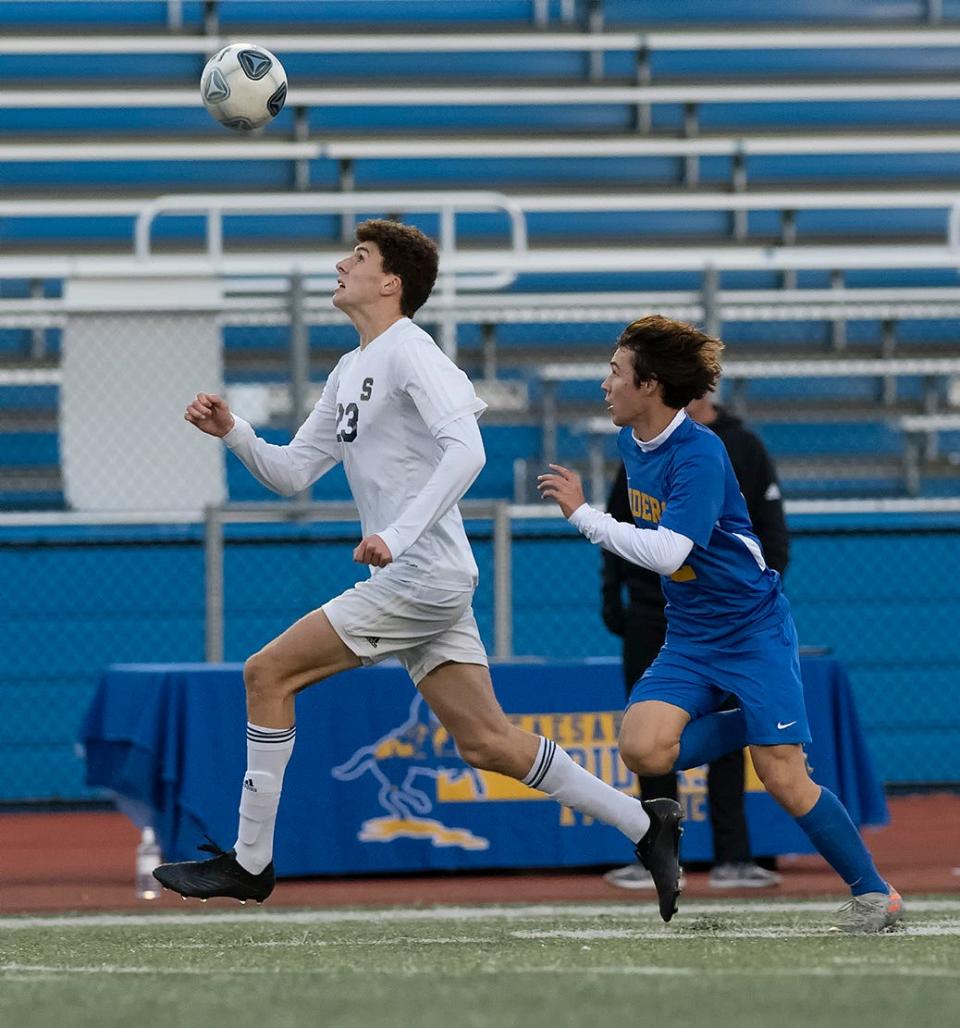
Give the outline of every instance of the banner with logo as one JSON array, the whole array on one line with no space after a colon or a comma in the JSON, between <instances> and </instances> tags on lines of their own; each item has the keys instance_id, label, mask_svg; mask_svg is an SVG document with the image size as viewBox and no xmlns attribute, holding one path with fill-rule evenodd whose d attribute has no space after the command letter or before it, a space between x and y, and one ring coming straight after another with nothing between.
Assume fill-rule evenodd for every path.
<instances>
[{"instance_id":1,"label":"banner with logo","mask_svg":"<svg viewBox=\"0 0 960 1028\"><path fill-rule=\"evenodd\" d=\"M341 674L302 693L297 702L297 742L286 776L276 834L276 867L281 876L520 867L547 868L619 863L631 859L631 845L617 830L592 821L509 778L468 767L400 667L382 665ZM141 666L110 669L90 710L85 731L89 782L121 793L134 817L153 820L167 859L192 859L205 832L228 848L235 837L240 785L245 764L243 684L239 665ZM492 673L498 696L509 717L522 728L553 739L584 767L618 789L636 795L635 778L619 760L616 744L622 710L623 683L619 662L495 664ZM818 657L802 662L813 740L807 754L817 780L840 793L858 824L886 821L882 791L872 772L843 671L836 661ZM747 760L747 814L754 855L812 851L807 838L763 790ZM712 858L705 768L683 774L679 793L686 817L681 856L689 862Z\"/></svg>"}]
</instances>

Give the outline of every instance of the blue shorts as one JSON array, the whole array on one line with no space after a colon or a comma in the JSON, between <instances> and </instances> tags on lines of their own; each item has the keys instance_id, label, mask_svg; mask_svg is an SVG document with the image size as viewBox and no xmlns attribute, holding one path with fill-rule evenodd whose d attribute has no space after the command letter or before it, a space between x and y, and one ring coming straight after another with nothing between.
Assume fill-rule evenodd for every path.
<instances>
[{"instance_id":1,"label":"blue shorts","mask_svg":"<svg viewBox=\"0 0 960 1028\"><path fill-rule=\"evenodd\" d=\"M796 630L792 617L786 619L727 647L701 647L692 642L670 638L630 694L629 704L650 700L659 700L682 708L694 719L716 711L729 693L736 695L745 713L748 744L765 745L811 742L811 738L805 709Z\"/></svg>"}]
</instances>

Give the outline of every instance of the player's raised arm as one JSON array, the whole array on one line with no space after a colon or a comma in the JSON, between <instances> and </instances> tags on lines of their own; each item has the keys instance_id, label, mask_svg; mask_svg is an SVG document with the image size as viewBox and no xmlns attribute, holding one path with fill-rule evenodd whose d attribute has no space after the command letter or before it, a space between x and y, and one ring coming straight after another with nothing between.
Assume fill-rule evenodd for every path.
<instances>
[{"instance_id":1,"label":"player's raised arm","mask_svg":"<svg viewBox=\"0 0 960 1028\"><path fill-rule=\"evenodd\" d=\"M619 521L587 504L584 497L581 478L576 472L559 465L550 465L550 473L538 476L538 485L542 498L555 500L566 518L591 541L635 564L661 574L671 574L681 567L693 548L694 540L662 526L655 529L645 529Z\"/></svg>"},{"instance_id":2,"label":"player's raised arm","mask_svg":"<svg viewBox=\"0 0 960 1028\"><path fill-rule=\"evenodd\" d=\"M340 461L340 451L336 439L336 368L327 381L321 398L289 444L283 445L270 444L258 436L251 425L243 419L231 413L225 401L212 394L199 394L187 409L184 417L203 431L221 437L254 476L268 488L284 496L293 496L313 483Z\"/></svg>"}]
</instances>

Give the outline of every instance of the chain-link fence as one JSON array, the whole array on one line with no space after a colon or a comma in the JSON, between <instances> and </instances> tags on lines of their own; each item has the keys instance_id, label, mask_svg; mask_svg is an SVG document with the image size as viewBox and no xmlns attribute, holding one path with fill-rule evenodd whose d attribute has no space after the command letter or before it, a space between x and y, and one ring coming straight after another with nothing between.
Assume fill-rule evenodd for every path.
<instances>
[{"instance_id":1,"label":"chain-link fence","mask_svg":"<svg viewBox=\"0 0 960 1028\"><path fill-rule=\"evenodd\" d=\"M200 524L85 525L0 529L0 576L4 582L0 658L3 748L11 758L1 800L83 798L82 767L73 749L82 719L100 674L111 663L201 662L210 647L204 532ZM880 776L891 783L960 781L960 695L954 686L960 674L960 644L954 627L960 607L960 585L942 570L960 559L960 523L935 528L881 520L874 528L804 527L795 531L787 588L803 645L827 649L847 667ZM560 520L510 521L507 588L499 585L493 520L467 520L481 578L474 605L482 636L491 655L497 651L506 618L513 656L576 659L618 655L619 643L600 622L600 554ZM352 522L283 519L226 525L223 534L222 655L227 661L241 661L307 612L349 586L363 573L350 559L360 529Z\"/></svg>"}]
</instances>

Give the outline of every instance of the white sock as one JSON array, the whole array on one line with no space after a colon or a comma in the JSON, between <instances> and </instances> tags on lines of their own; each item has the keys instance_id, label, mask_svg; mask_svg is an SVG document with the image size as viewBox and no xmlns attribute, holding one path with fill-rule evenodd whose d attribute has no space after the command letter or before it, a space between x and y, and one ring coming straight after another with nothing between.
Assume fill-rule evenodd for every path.
<instances>
[{"instance_id":1,"label":"white sock","mask_svg":"<svg viewBox=\"0 0 960 1028\"><path fill-rule=\"evenodd\" d=\"M564 750L551 740L541 737L539 750L530 772L522 780L524 784L542 791L562 804L617 828L635 845L646 833L650 824L649 818L638 800L615 789L581 767Z\"/></svg>"},{"instance_id":2,"label":"white sock","mask_svg":"<svg viewBox=\"0 0 960 1028\"><path fill-rule=\"evenodd\" d=\"M296 730L295 726L285 729L266 728L247 723L247 766L241 795L238 838L235 847L238 863L252 874L260 874L272 860L274 830L285 768L293 750Z\"/></svg>"}]
</instances>

